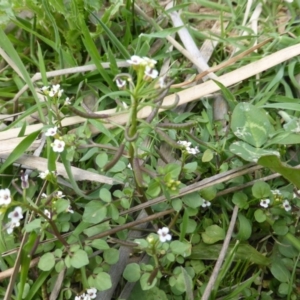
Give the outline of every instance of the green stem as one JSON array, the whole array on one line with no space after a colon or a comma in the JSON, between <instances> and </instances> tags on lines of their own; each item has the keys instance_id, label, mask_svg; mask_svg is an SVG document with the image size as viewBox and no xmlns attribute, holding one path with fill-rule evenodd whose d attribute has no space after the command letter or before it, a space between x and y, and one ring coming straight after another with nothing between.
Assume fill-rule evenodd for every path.
<instances>
[{"instance_id":1,"label":"green stem","mask_svg":"<svg viewBox=\"0 0 300 300\"><path fill-rule=\"evenodd\" d=\"M89 288L88 279L87 281L86 271L85 267L81 267L80 269L81 273L81 278L84 289L85 289Z\"/></svg>"}]
</instances>

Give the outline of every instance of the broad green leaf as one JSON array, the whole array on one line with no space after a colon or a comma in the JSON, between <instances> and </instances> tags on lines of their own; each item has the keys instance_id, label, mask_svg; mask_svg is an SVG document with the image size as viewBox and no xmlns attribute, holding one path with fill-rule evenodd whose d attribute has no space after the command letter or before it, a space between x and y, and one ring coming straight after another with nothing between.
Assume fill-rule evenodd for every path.
<instances>
[{"instance_id":1,"label":"broad green leaf","mask_svg":"<svg viewBox=\"0 0 300 300\"><path fill-rule=\"evenodd\" d=\"M182 209L182 206L183 204L181 199L173 199L175 200L171 200L171 203L174 210L178 212Z\"/></svg>"},{"instance_id":2,"label":"broad green leaf","mask_svg":"<svg viewBox=\"0 0 300 300\"><path fill-rule=\"evenodd\" d=\"M206 149L203 154L202 158L202 162L208 162L212 160L214 155L212 151L213 150L207 149Z\"/></svg>"},{"instance_id":3,"label":"broad green leaf","mask_svg":"<svg viewBox=\"0 0 300 300\"><path fill-rule=\"evenodd\" d=\"M103 152L99 154L98 154L95 160L95 161L97 165L100 169L104 167L104 166L108 161L108 157L107 153Z\"/></svg>"},{"instance_id":4,"label":"broad green leaf","mask_svg":"<svg viewBox=\"0 0 300 300\"><path fill-rule=\"evenodd\" d=\"M103 255L104 261L109 264L112 265L118 262L119 258L119 251L120 250L116 249L111 248L113 249L104 250Z\"/></svg>"},{"instance_id":5,"label":"broad green leaf","mask_svg":"<svg viewBox=\"0 0 300 300\"><path fill-rule=\"evenodd\" d=\"M55 258L53 254L54 253L44 253L46 254L42 255L39 261L38 266L42 271L49 271L54 267L55 263Z\"/></svg>"},{"instance_id":6,"label":"broad green leaf","mask_svg":"<svg viewBox=\"0 0 300 300\"><path fill-rule=\"evenodd\" d=\"M84 250L80 249L73 253L73 254L71 258L70 257L70 262L71 266L77 269L78 269L88 264L89 262L88 256L86 252Z\"/></svg>"},{"instance_id":7,"label":"broad green leaf","mask_svg":"<svg viewBox=\"0 0 300 300\"><path fill-rule=\"evenodd\" d=\"M42 228L41 227L41 219L39 218L37 219L35 219L31 222L25 225L25 230L26 232L30 232L36 229Z\"/></svg>"},{"instance_id":8,"label":"broad green leaf","mask_svg":"<svg viewBox=\"0 0 300 300\"><path fill-rule=\"evenodd\" d=\"M238 226L238 232L236 238L241 241L244 241L249 239L252 233L252 225L249 219L246 218L243 214L239 213L238 216L238 221L239 219Z\"/></svg>"},{"instance_id":9,"label":"broad green leaf","mask_svg":"<svg viewBox=\"0 0 300 300\"><path fill-rule=\"evenodd\" d=\"M173 241L170 243L170 247L171 251L175 254L178 254L184 257L186 257L190 255L191 251L191 244L187 243L188 242Z\"/></svg>"},{"instance_id":10,"label":"broad green leaf","mask_svg":"<svg viewBox=\"0 0 300 300\"><path fill-rule=\"evenodd\" d=\"M247 161L252 162L257 162L259 158L263 157L264 156L276 155L276 156L280 157L280 153L278 151L272 150L266 150L258 148L256 148L244 142L238 141L239 142L235 142L230 145L229 150L234 154L242 158Z\"/></svg>"},{"instance_id":11,"label":"broad green leaf","mask_svg":"<svg viewBox=\"0 0 300 300\"><path fill-rule=\"evenodd\" d=\"M283 219L278 219L280 220L276 220L273 224L272 227L274 231L275 234L280 235L286 235L286 234L289 230L288 226L287 225L285 220Z\"/></svg>"},{"instance_id":12,"label":"broad green leaf","mask_svg":"<svg viewBox=\"0 0 300 300\"><path fill-rule=\"evenodd\" d=\"M202 205L204 201L203 198L201 198L198 192L194 192L192 193L191 193L182 197L182 202L189 207L196 208Z\"/></svg>"},{"instance_id":13,"label":"broad green leaf","mask_svg":"<svg viewBox=\"0 0 300 300\"><path fill-rule=\"evenodd\" d=\"M263 210L261 209L257 209L254 214L255 220L260 223L263 223L266 219L267 218Z\"/></svg>"},{"instance_id":14,"label":"broad green leaf","mask_svg":"<svg viewBox=\"0 0 300 300\"><path fill-rule=\"evenodd\" d=\"M217 191L215 186L211 186L200 190L200 194L205 200L210 201L212 200L216 197Z\"/></svg>"},{"instance_id":15,"label":"broad green leaf","mask_svg":"<svg viewBox=\"0 0 300 300\"><path fill-rule=\"evenodd\" d=\"M186 268L181 267L181 269L184 281L185 286L186 298L188 300L192 300L194 299L193 292L193 284L192 279L188 273L185 269Z\"/></svg>"},{"instance_id":16,"label":"broad green leaf","mask_svg":"<svg viewBox=\"0 0 300 300\"><path fill-rule=\"evenodd\" d=\"M108 203L112 201L111 194L109 190L105 188L101 188L99 196L101 200Z\"/></svg>"},{"instance_id":17,"label":"broad green leaf","mask_svg":"<svg viewBox=\"0 0 300 300\"><path fill-rule=\"evenodd\" d=\"M258 108L249 103L244 102L237 104L232 114L231 123L231 129L236 137L250 144L255 147L259 147L263 146L266 142L270 133L274 130L273 129L267 116L263 109Z\"/></svg>"},{"instance_id":18,"label":"broad green leaf","mask_svg":"<svg viewBox=\"0 0 300 300\"><path fill-rule=\"evenodd\" d=\"M141 276L140 280L140 284L142 289L144 290L148 290L155 286L157 282L157 278L155 277L151 283L150 285L149 280L151 273L145 273Z\"/></svg>"},{"instance_id":19,"label":"broad green leaf","mask_svg":"<svg viewBox=\"0 0 300 300\"><path fill-rule=\"evenodd\" d=\"M101 273L98 273L94 281L94 287L99 291L103 291L111 288L112 286L111 278L110 275L104 272L99 272Z\"/></svg>"},{"instance_id":20,"label":"broad green leaf","mask_svg":"<svg viewBox=\"0 0 300 300\"><path fill-rule=\"evenodd\" d=\"M225 234L224 229L223 229L217 225L213 225L206 227L204 234L203 232L202 234L202 238L205 244L213 244L217 242L217 241L224 240L225 236Z\"/></svg>"},{"instance_id":21,"label":"broad green leaf","mask_svg":"<svg viewBox=\"0 0 300 300\"><path fill-rule=\"evenodd\" d=\"M97 249L102 250L106 250L110 248L106 241L102 239L95 239L94 241L93 239L91 246Z\"/></svg>"},{"instance_id":22,"label":"broad green leaf","mask_svg":"<svg viewBox=\"0 0 300 300\"><path fill-rule=\"evenodd\" d=\"M70 205L70 204L69 200L62 199L58 199L55 204L57 214L64 212L66 212Z\"/></svg>"},{"instance_id":23,"label":"broad green leaf","mask_svg":"<svg viewBox=\"0 0 300 300\"><path fill-rule=\"evenodd\" d=\"M236 205L241 209L246 209L250 206L249 205L247 201L247 197L248 198L246 194L242 192L238 192L234 193L232 198L232 202Z\"/></svg>"},{"instance_id":24,"label":"broad green leaf","mask_svg":"<svg viewBox=\"0 0 300 300\"><path fill-rule=\"evenodd\" d=\"M265 182L261 181L259 181L255 183L252 188L252 193L255 198L260 199L266 198L270 196L271 192L270 186Z\"/></svg>"},{"instance_id":25,"label":"broad green leaf","mask_svg":"<svg viewBox=\"0 0 300 300\"><path fill-rule=\"evenodd\" d=\"M126 266L123 273L123 277L129 282L135 282L139 280L141 275L141 272L139 264L135 263L131 263Z\"/></svg>"},{"instance_id":26,"label":"broad green leaf","mask_svg":"<svg viewBox=\"0 0 300 300\"><path fill-rule=\"evenodd\" d=\"M290 272L281 260L281 259L277 259L279 258L273 260L271 265L270 270L273 276L279 281L283 283L288 283L291 279L291 274Z\"/></svg>"},{"instance_id":27,"label":"broad green leaf","mask_svg":"<svg viewBox=\"0 0 300 300\"><path fill-rule=\"evenodd\" d=\"M106 217L107 213L107 207L103 205L100 201L92 200L85 206L85 208L83 216L83 221L87 223L90 223L95 224L100 222Z\"/></svg>"},{"instance_id":28,"label":"broad green leaf","mask_svg":"<svg viewBox=\"0 0 300 300\"><path fill-rule=\"evenodd\" d=\"M280 174L286 179L293 184L299 189L300 189L300 170L296 168L292 167L285 163L280 161L280 160L277 156L273 156L269 155L261 158L258 160L258 164L268 168L275 172L279 173Z\"/></svg>"}]
</instances>

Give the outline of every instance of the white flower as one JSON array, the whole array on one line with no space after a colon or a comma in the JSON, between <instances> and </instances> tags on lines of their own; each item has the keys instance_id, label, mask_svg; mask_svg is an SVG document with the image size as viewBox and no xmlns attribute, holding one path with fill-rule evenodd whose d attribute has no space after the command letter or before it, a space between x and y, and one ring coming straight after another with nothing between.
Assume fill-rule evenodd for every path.
<instances>
[{"instance_id":1,"label":"white flower","mask_svg":"<svg viewBox=\"0 0 300 300\"><path fill-rule=\"evenodd\" d=\"M283 207L286 211L290 211L291 209L291 207L288 200L285 200L282 205Z\"/></svg>"},{"instance_id":2,"label":"white flower","mask_svg":"<svg viewBox=\"0 0 300 300\"><path fill-rule=\"evenodd\" d=\"M150 68L154 68L154 67L157 62L156 60L146 57L143 57L142 60L142 64L146 66L149 66Z\"/></svg>"},{"instance_id":3,"label":"white flower","mask_svg":"<svg viewBox=\"0 0 300 300\"><path fill-rule=\"evenodd\" d=\"M189 154L195 155L199 153L200 152L198 148L199 147L191 148L193 147L189 147L191 146L191 142L183 141L178 141L177 143L185 147L185 149L184 150Z\"/></svg>"},{"instance_id":4,"label":"white flower","mask_svg":"<svg viewBox=\"0 0 300 300\"><path fill-rule=\"evenodd\" d=\"M68 96L65 100L64 105L70 105L71 103L71 101L69 97Z\"/></svg>"},{"instance_id":5,"label":"white flower","mask_svg":"<svg viewBox=\"0 0 300 300\"><path fill-rule=\"evenodd\" d=\"M75 296L75 299L73 300L91 300L90 296L85 294L85 293L78 296Z\"/></svg>"},{"instance_id":6,"label":"white flower","mask_svg":"<svg viewBox=\"0 0 300 300\"><path fill-rule=\"evenodd\" d=\"M51 219L51 212L49 210L45 209L44 212L44 213L48 219Z\"/></svg>"},{"instance_id":7,"label":"white flower","mask_svg":"<svg viewBox=\"0 0 300 300\"><path fill-rule=\"evenodd\" d=\"M265 207L263 208L267 208L269 206L270 200L271 199L262 199L260 202L260 206Z\"/></svg>"},{"instance_id":8,"label":"white flower","mask_svg":"<svg viewBox=\"0 0 300 300\"><path fill-rule=\"evenodd\" d=\"M130 60L127 60L128 63L132 65L140 65L143 61L144 60L140 57L136 55L132 55L134 56L131 56Z\"/></svg>"},{"instance_id":9,"label":"white flower","mask_svg":"<svg viewBox=\"0 0 300 300\"><path fill-rule=\"evenodd\" d=\"M158 74L159 74L157 70L150 67L151 66L146 66L144 74L145 74L145 79L153 79L157 78Z\"/></svg>"},{"instance_id":10,"label":"white flower","mask_svg":"<svg viewBox=\"0 0 300 300\"><path fill-rule=\"evenodd\" d=\"M297 194L295 193L293 193L293 198L299 198L298 194L299 196L300 194L300 190L297 190Z\"/></svg>"},{"instance_id":11,"label":"white flower","mask_svg":"<svg viewBox=\"0 0 300 300\"><path fill-rule=\"evenodd\" d=\"M129 162L127 166L128 168L128 169L132 170L132 167L130 163Z\"/></svg>"},{"instance_id":12,"label":"white flower","mask_svg":"<svg viewBox=\"0 0 300 300\"><path fill-rule=\"evenodd\" d=\"M281 195L281 194L280 190L276 189L275 190L271 190L271 192L274 196L279 195L277 196Z\"/></svg>"},{"instance_id":13,"label":"white flower","mask_svg":"<svg viewBox=\"0 0 300 300\"><path fill-rule=\"evenodd\" d=\"M8 214L8 218L12 219L11 220L11 223L18 223L20 219L22 219L23 218L22 209L20 206L16 206L18 207L15 207L14 211L13 211Z\"/></svg>"},{"instance_id":14,"label":"white flower","mask_svg":"<svg viewBox=\"0 0 300 300\"><path fill-rule=\"evenodd\" d=\"M91 289L87 289L86 293L88 294L86 295L89 295L91 299L95 299L97 296L97 289L95 288L89 288Z\"/></svg>"},{"instance_id":15,"label":"white flower","mask_svg":"<svg viewBox=\"0 0 300 300\"><path fill-rule=\"evenodd\" d=\"M42 193L41 197L43 198L47 198L48 197L46 193Z\"/></svg>"},{"instance_id":16,"label":"white flower","mask_svg":"<svg viewBox=\"0 0 300 300\"><path fill-rule=\"evenodd\" d=\"M21 226L20 225L20 223L18 222L9 222L9 223L5 225L7 226L6 229L8 234L11 234L12 233L14 228L17 227Z\"/></svg>"},{"instance_id":17,"label":"white flower","mask_svg":"<svg viewBox=\"0 0 300 300\"><path fill-rule=\"evenodd\" d=\"M164 227L160 229L157 232L157 233L159 236L160 241L163 243L163 242L170 241L172 238L171 234L169 234L169 229L168 227Z\"/></svg>"},{"instance_id":18,"label":"white flower","mask_svg":"<svg viewBox=\"0 0 300 300\"><path fill-rule=\"evenodd\" d=\"M52 128L50 128L46 131L45 136L52 136L56 135L57 131L58 128L56 126Z\"/></svg>"},{"instance_id":19,"label":"white flower","mask_svg":"<svg viewBox=\"0 0 300 300\"><path fill-rule=\"evenodd\" d=\"M0 189L0 205L7 205L11 203L11 195L10 190L6 188L7 189Z\"/></svg>"},{"instance_id":20,"label":"white flower","mask_svg":"<svg viewBox=\"0 0 300 300\"><path fill-rule=\"evenodd\" d=\"M24 172L22 173L20 179L21 177L21 185L22 189L26 189L29 188L28 174L25 174Z\"/></svg>"},{"instance_id":21,"label":"white flower","mask_svg":"<svg viewBox=\"0 0 300 300\"><path fill-rule=\"evenodd\" d=\"M288 3L293 3L293 0L283 0Z\"/></svg>"},{"instance_id":22,"label":"white flower","mask_svg":"<svg viewBox=\"0 0 300 300\"><path fill-rule=\"evenodd\" d=\"M46 172L41 172L38 177L42 178L40 179L45 179L46 178L48 174L50 174L49 170L44 171Z\"/></svg>"},{"instance_id":23,"label":"white flower","mask_svg":"<svg viewBox=\"0 0 300 300\"><path fill-rule=\"evenodd\" d=\"M48 97L53 97L58 96L56 97L60 98L63 92L63 89L60 89L60 84L55 84L57 85L52 85L52 86L48 94L50 96Z\"/></svg>"},{"instance_id":24,"label":"white flower","mask_svg":"<svg viewBox=\"0 0 300 300\"><path fill-rule=\"evenodd\" d=\"M65 142L61 140L55 139L53 143L51 145L53 149L54 152L63 152L65 146Z\"/></svg>"},{"instance_id":25,"label":"white flower","mask_svg":"<svg viewBox=\"0 0 300 300\"><path fill-rule=\"evenodd\" d=\"M66 210L66 212L68 212L72 214L74 213L74 211L70 205L69 206Z\"/></svg>"},{"instance_id":26,"label":"white flower","mask_svg":"<svg viewBox=\"0 0 300 300\"><path fill-rule=\"evenodd\" d=\"M126 86L126 81L121 79L122 78L117 78L116 81L117 86L120 90L121 89Z\"/></svg>"},{"instance_id":27,"label":"white flower","mask_svg":"<svg viewBox=\"0 0 300 300\"><path fill-rule=\"evenodd\" d=\"M50 87L48 86L43 86L41 89L41 91L45 93L46 91L47 93Z\"/></svg>"},{"instance_id":28,"label":"white flower","mask_svg":"<svg viewBox=\"0 0 300 300\"><path fill-rule=\"evenodd\" d=\"M204 200L201 206L203 207L207 207L211 206L211 202Z\"/></svg>"},{"instance_id":29,"label":"white flower","mask_svg":"<svg viewBox=\"0 0 300 300\"><path fill-rule=\"evenodd\" d=\"M63 194L61 191L58 191L56 193L56 197L58 198L62 198L66 196L64 195Z\"/></svg>"}]
</instances>

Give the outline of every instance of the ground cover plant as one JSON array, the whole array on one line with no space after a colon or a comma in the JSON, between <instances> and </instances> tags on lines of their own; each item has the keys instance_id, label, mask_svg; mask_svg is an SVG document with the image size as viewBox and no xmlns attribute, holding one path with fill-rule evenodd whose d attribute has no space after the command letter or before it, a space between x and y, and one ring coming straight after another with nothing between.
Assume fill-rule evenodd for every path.
<instances>
[{"instance_id":1,"label":"ground cover plant","mask_svg":"<svg viewBox=\"0 0 300 300\"><path fill-rule=\"evenodd\" d=\"M299 147L300 140L299 69L299 21L300 1L211 1L199 0L195 2L141 1L26 0L22 1L3 1L0 5L0 103L1 115L0 148L0 211L1 225L0 252L0 299L76 299L299 299L299 222L300 192Z\"/></svg>"}]
</instances>

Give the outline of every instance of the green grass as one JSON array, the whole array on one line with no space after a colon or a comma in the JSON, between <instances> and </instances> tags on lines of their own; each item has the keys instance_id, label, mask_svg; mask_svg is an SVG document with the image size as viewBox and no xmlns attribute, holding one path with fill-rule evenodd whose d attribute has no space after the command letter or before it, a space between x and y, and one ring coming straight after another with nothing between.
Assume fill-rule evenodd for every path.
<instances>
[{"instance_id":1,"label":"green grass","mask_svg":"<svg viewBox=\"0 0 300 300\"><path fill-rule=\"evenodd\" d=\"M1 115L0 148L0 217L1 221L0 250L0 299L75 299L84 293L91 293L90 299L211 299L299 299L298 280L300 243L298 218L300 209L299 156L299 45L297 17L300 7L300 2L270 1L262 6L256 33L249 23L258 3L252 5L247 13L247 1L197 1L196 11L186 0L166 9L154 0L140 3L128 1L90 1L24 0L0 4L0 111ZM207 65L212 68L226 61L224 66L207 73L214 81L189 83L198 74L191 61L195 58L181 48L182 44L168 15L179 9L185 25L199 49L207 40L216 42ZM136 67L127 62L134 55L155 59L157 63L145 60ZM243 52L269 38L268 42L250 53ZM170 236L160 236L157 230L167 226ZM30 17L18 18L23 9L32 12ZM165 87L159 87L159 77L165 76ZM188 148L177 141L190 141ZM24 218L16 217L21 207ZM233 63L231 58L240 54L240 58ZM213 31L212 26L218 24L219 31ZM92 295L91 288L96 288L97 296ZM156 77L155 70L165 72ZM45 135L51 127L54 133ZM54 77L50 71L59 71Z\"/></svg>"}]
</instances>

